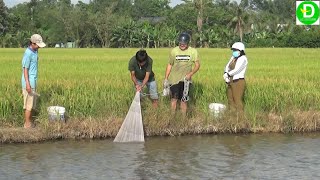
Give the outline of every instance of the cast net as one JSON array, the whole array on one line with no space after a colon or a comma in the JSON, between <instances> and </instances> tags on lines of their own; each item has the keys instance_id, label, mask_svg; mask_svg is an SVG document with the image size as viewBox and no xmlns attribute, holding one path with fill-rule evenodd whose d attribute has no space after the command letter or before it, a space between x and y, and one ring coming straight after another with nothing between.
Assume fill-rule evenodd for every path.
<instances>
[{"instance_id":1,"label":"cast net","mask_svg":"<svg viewBox=\"0 0 320 180\"><path fill-rule=\"evenodd\" d=\"M144 142L144 132L143 127L141 110L140 99L140 94L141 93L137 92L131 105L125 119L124 120L119 131L114 140L114 142Z\"/></svg>"}]
</instances>

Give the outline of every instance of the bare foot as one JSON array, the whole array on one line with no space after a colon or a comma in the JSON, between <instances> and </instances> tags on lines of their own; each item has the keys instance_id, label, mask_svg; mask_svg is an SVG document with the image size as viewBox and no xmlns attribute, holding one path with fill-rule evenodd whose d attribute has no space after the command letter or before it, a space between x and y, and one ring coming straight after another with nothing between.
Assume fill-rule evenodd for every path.
<instances>
[{"instance_id":1,"label":"bare foot","mask_svg":"<svg viewBox=\"0 0 320 180\"><path fill-rule=\"evenodd\" d=\"M34 128L35 127L33 123L25 123L24 126L24 128L29 129L30 128Z\"/></svg>"}]
</instances>

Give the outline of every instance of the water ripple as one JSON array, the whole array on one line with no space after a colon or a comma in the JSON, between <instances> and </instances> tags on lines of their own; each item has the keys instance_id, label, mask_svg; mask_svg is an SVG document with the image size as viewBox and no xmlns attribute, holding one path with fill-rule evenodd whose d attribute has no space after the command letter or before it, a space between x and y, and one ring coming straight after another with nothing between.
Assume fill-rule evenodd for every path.
<instances>
[{"instance_id":1,"label":"water ripple","mask_svg":"<svg viewBox=\"0 0 320 180\"><path fill-rule=\"evenodd\" d=\"M84 141L60 141L35 144L9 144L0 146L0 179L92 179L125 179L140 180L157 179L161 180L174 179L288 179L320 179L320 164L319 160L320 134L296 135L264 134L262 135L218 135L147 138L145 143L114 143L110 140Z\"/></svg>"}]
</instances>

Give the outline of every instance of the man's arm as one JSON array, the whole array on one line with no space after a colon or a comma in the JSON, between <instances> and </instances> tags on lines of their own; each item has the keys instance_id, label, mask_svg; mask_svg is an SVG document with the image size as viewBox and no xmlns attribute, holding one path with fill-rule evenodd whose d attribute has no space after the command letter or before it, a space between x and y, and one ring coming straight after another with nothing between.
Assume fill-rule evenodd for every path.
<instances>
[{"instance_id":1,"label":"man's arm","mask_svg":"<svg viewBox=\"0 0 320 180\"><path fill-rule=\"evenodd\" d=\"M167 80L170 74L172 67L172 65L170 64L168 64L166 69L165 76L165 80Z\"/></svg>"},{"instance_id":2,"label":"man's arm","mask_svg":"<svg viewBox=\"0 0 320 180\"><path fill-rule=\"evenodd\" d=\"M130 72L131 76L131 79L135 85L138 83L136 77L135 76L135 72L133 71Z\"/></svg>"},{"instance_id":3,"label":"man's arm","mask_svg":"<svg viewBox=\"0 0 320 180\"><path fill-rule=\"evenodd\" d=\"M31 93L31 88L29 78L28 71L30 70L27 68L23 68L23 72L26 84L26 91L29 93Z\"/></svg>"},{"instance_id":4,"label":"man's arm","mask_svg":"<svg viewBox=\"0 0 320 180\"><path fill-rule=\"evenodd\" d=\"M199 60L195 62L195 65L192 71L186 75L186 79L189 80L190 80L193 75L199 70L200 66L200 61Z\"/></svg>"},{"instance_id":5,"label":"man's arm","mask_svg":"<svg viewBox=\"0 0 320 180\"><path fill-rule=\"evenodd\" d=\"M146 74L141 86L141 89L145 86L148 81L150 76L150 72L146 72Z\"/></svg>"},{"instance_id":6,"label":"man's arm","mask_svg":"<svg viewBox=\"0 0 320 180\"><path fill-rule=\"evenodd\" d=\"M141 88L142 89L147 83L149 81L150 75L152 72L153 60L149 57L147 58L149 58L147 63L148 63L146 68L146 72L145 77L142 83Z\"/></svg>"},{"instance_id":7,"label":"man's arm","mask_svg":"<svg viewBox=\"0 0 320 180\"><path fill-rule=\"evenodd\" d=\"M133 82L135 86L137 91L140 91L141 89L140 85L139 85L137 80L135 76L135 71L131 71L130 73L131 75L131 79Z\"/></svg>"}]
</instances>

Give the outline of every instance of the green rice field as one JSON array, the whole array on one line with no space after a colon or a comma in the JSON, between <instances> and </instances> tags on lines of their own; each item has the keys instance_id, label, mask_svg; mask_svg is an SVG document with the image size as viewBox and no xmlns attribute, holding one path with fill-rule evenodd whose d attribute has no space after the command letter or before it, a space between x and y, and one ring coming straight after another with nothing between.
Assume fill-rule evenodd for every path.
<instances>
[{"instance_id":1,"label":"green rice field","mask_svg":"<svg viewBox=\"0 0 320 180\"><path fill-rule=\"evenodd\" d=\"M48 106L58 105L66 107L68 116L72 119L102 119L111 117L123 119L126 114L134 96L134 91L128 69L128 62L138 49L45 49L39 50L39 72L37 92L41 95L39 105L39 112L38 116L39 122L46 121L47 114L46 110ZM319 49L280 49L274 48L252 49L248 48L246 52L249 62L246 75L247 89L245 96L245 112L252 126L264 126L260 118L265 115L275 114L280 117L285 114L289 117L288 113L318 112L320 108L320 68ZM227 49L199 49L201 66L197 74L193 78L194 85L192 98L190 102L192 117L207 117L209 103L216 102L226 104L225 85L222 77L225 66L231 55L231 51ZM18 126L23 125L23 118L21 84L21 60L25 49L0 49L0 104L0 118L3 124L12 124ZM161 92L164 75L170 49L146 49L154 61L153 69L155 73L159 92ZM166 112L170 107L168 97L160 97L160 107L156 113ZM145 101L143 105L143 112L152 110L151 103ZM153 113L144 113L144 121L151 117ZM164 116L157 116L156 121L163 121Z\"/></svg>"}]
</instances>

